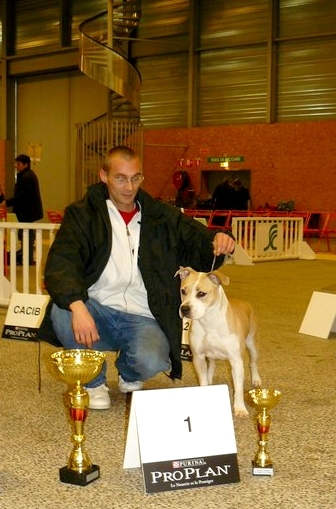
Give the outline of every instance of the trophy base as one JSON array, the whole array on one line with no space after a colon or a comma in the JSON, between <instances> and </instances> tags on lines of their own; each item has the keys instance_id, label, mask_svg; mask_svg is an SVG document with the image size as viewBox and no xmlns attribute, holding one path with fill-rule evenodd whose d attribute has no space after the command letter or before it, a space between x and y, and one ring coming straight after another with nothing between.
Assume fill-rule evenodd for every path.
<instances>
[{"instance_id":1,"label":"trophy base","mask_svg":"<svg viewBox=\"0 0 336 509\"><path fill-rule=\"evenodd\" d=\"M252 459L252 474L256 476L273 476L274 474L274 470L272 465L269 465L264 467L257 465Z\"/></svg>"},{"instance_id":2,"label":"trophy base","mask_svg":"<svg viewBox=\"0 0 336 509\"><path fill-rule=\"evenodd\" d=\"M59 469L60 479L61 482L73 484L83 486L85 486L100 477L100 470L98 465L92 465L90 468L81 473L70 469L66 466Z\"/></svg>"}]
</instances>

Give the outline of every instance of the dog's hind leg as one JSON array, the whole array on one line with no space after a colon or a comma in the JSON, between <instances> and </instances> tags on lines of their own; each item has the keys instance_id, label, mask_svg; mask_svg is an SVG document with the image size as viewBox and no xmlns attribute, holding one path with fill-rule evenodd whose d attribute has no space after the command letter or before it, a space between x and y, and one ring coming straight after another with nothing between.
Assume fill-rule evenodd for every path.
<instances>
[{"instance_id":1,"label":"dog's hind leg","mask_svg":"<svg viewBox=\"0 0 336 509\"><path fill-rule=\"evenodd\" d=\"M252 330L248 335L246 341L246 345L250 355L250 361L251 379L253 387L260 387L262 382L259 374L257 364L258 354L255 342L255 330Z\"/></svg>"}]
</instances>

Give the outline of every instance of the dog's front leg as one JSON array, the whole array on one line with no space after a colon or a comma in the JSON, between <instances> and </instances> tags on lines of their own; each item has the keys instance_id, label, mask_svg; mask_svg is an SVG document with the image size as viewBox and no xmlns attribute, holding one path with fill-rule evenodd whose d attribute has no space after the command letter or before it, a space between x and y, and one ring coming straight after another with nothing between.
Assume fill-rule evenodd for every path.
<instances>
[{"instance_id":1,"label":"dog's front leg","mask_svg":"<svg viewBox=\"0 0 336 509\"><path fill-rule=\"evenodd\" d=\"M193 363L198 379L200 387L201 386L209 385L208 374L208 370L206 357L203 355L198 355L193 352Z\"/></svg>"},{"instance_id":2,"label":"dog's front leg","mask_svg":"<svg viewBox=\"0 0 336 509\"><path fill-rule=\"evenodd\" d=\"M240 358L238 359L229 359L231 366L232 370L232 374L234 389L234 411L236 416L244 416L249 415L245 405L244 400L244 392L243 388L244 384L244 361Z\"/></svg>"},{"instance_id":3,"label":"dog's front leg","mask_svg":"<svg viewBox=\"0 0 336 509\"><path fill-rule=\"evenodd\" d=\"M208 384L210 385L212 384L215 367L215 360L213 359L208 358L207 360L208 364L208 370L207 368L208 378Z\"/></svg>"}]
</instances>

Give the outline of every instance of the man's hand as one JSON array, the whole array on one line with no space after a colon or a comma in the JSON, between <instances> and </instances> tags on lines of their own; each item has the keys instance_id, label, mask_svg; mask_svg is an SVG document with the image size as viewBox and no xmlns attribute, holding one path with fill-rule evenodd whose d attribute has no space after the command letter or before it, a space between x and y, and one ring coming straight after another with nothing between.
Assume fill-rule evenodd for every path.
<instances>
[{"instance_id":1,"label":"man's hand","mask_svg":"<svg viewBox=\"0 0 336 509\"><path fill-rule=\"evenodd\" d=\"M77 343L84 345L88 348L92 348L94 342L99 341L99 336L94 319L86 307L83 301L75 301L69 305L72 315L72 325L75 338Z\"/></svg>"},{"instance_id":2,"label":"man's hand","mask_svg":"<svg viewBox=\"0 0 336 509\"><path fill-rule=\"evenodd\" d=\"M218 256L222 254L229 254L233 252L235 248L235 241L228 235L224 233L221 232L216 234L213 240L213 251L214 255Z\"/></svg>"}]
</instances>

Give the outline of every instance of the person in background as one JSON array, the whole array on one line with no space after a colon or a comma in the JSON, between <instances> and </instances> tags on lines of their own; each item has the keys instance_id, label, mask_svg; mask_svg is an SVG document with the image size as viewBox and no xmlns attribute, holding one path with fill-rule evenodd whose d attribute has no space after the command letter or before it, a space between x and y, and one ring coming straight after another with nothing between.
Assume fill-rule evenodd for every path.
<instances>
[{"instance_id":1,"label":"person in background","mask_svg":"<svg viewBox=\"0 0 336 509\"><path fill-rule=\"evenodd\" d=\"M234 209L235 201L235 190L232 179L226 179L219 183L216 187L213 193L211 201L212 207L215 210L230 210Z\"/></svg>"},{"instance_id":2,"label":"person in background","mask_svg":"<svg viewBox=\"0 0 336 509\"><path fill-rule=\"evenodd\" d=\"M106 163L100 172L101 182L90 186L84 198L66 207L63 221L49 252L45 269L45 285L52 299L41 326L38 337L54 344L57 339L66 349L91 348L102 351L117 351L118 389L124 393L142 389L144 381L161 372L169 372L172 379L182 377L181 348L182 327L179 312L180 297L179 293L180 281L174 275L180 266L190 266L199 271L209 271L222 265L225 254L234 251L235 241L228 234L207 229L204 225L184 214L178 208L156 200L140 188L144 178L140 159L130 147L120 146L108 151ZM106 384L106 363L103 372L87 385L90 408L102 410L109 408L111 403Z\"/></svg>"},{"instance_id":3,"label":"person in background","mask_svg":"<svg viewBox=\"0 0 336 509\"><path fill-rule=\"evenodd\" d=\"M249 209L250 199L250 194L248 190L243 184L240 178L235 178L233 181L233 186L235 191L234 198L235 210L247 210Z\"/></svg>"},{"instance_id":4,"label":"person in background","mask_svg":"<svg viewBox=\"0 0 336 509\"><path fill-rule=\"evenodd\" d=\"M22 154L15 157L16 181L14 189L14 193L12 197L6 199L0 186L0 203L5 202L7 207L12 207L13 211L16 215L19 222L34 222L43 218L43 209L38 179L35 173L31 168L31 161L28 155ZM33 254L34 250L35 230L29 230L29 264L32 265L35 263ZM22 248L17 254L17 264L22 263ZM18 237L22 245L22 230L19 230Z\"/></svg>"}]
</instances>

